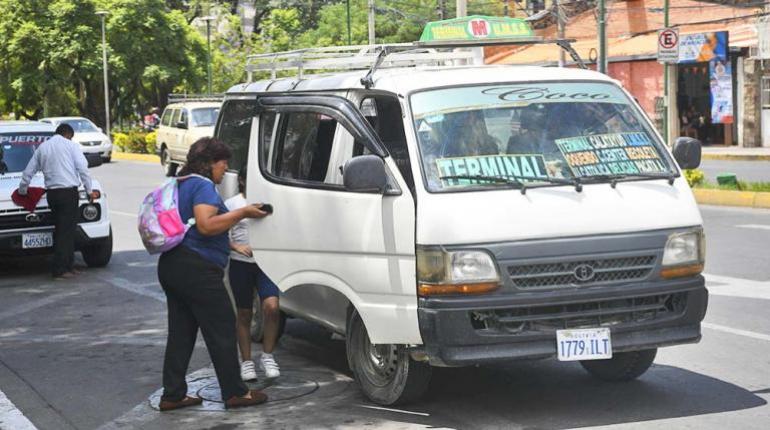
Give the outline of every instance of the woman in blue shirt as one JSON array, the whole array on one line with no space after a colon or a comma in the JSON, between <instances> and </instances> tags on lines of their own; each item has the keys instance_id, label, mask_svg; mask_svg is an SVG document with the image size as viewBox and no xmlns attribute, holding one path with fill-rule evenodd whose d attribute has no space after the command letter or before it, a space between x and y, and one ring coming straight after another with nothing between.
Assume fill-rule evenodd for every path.
<instances>
[{"instance_id":1,"label":"woman in blue shirt","mask_svg":"<svg viewBox=\"0 0 770 430\"><path fill-rule=\"evenodd\" d=\"M231 303L223 282L224 269L227 264L230 250L228 230L243 218L261 218L267 214L253 204L228 212L214 185L221 182L227 169L231 151L224 143L212 138L201 138L191 146L184 169L180 172L180 176L193 175L180 180L178 187L178 204L182 220L195 219L195 225L191 227L180 245L161 255L158 265L159 280L167 298L168 314L168 335L163 370L163 393L160 404L161 412L202 403L200 398L188 396L185 377L199 328L202 333L215 369L224 403L226 408L255 405L265 402L268 396L257 390L249 390L241 379L237 351L235 329L236 323Z\"/></svg>"}]
</instances>

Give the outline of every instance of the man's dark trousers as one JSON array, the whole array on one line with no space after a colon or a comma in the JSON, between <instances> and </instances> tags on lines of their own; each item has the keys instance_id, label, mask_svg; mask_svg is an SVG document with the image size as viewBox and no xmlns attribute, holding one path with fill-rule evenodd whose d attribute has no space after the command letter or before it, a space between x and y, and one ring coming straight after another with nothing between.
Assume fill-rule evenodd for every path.
<instances>
[{"instance_id":1,"label":"man's dark trousers","mask_svg":"<svg viewBox=\"0 0 770 430\"><path fill-rule=\"evenodd\" d=\"M78 216L78 190L75 186L70 188L52 189L47 190L47 201L53 215L55 228L54 235L54 253L52 265L52 275L56 277L72 270L74 263L75 238Z\"/></svg>"}]
</instances>

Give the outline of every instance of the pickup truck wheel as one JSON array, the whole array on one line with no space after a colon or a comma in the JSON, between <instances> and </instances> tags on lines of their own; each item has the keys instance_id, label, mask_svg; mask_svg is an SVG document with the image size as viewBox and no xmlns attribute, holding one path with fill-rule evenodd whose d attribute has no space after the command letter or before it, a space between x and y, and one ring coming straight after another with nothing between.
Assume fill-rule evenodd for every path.
<instances>
[{"instance_id":1,"label":"pickup truck wheel","mask_svg":"<svg viewBox=\"0 0 770 430\"><path fill-rule=\"evenodd\" d=\"M429 364L412 360L406 346L400 345L385 344L375 345L371 344L366 327L357 312L353 311L349 318L347 326L346 348L349 365L365 395L373 402L383 405L392 405L408 403L418 400L426 391L431 377L432 370Z\"/></svg>"},{"instance_id":2,"label":"pickup truck wheel","mask_svg":"<svg viewBox=\"0 0 770 430\"><path fill-rule=\"evenodd\" d=\"M611 382L630 381L637 378L647 371L651 367L657 352L657 348L653 349L619 353L615 353L611 359L603 360L586 360L579 363L592 375L602 380Z\"/></svg>"},{"instance_id":3,"label":"pickup truck wheel","mask_svg":"<svg viewBox=\"0 0 770 430\"><path fill-rule=\"evenodd\" d=\"M81 253L84 260L89 267L103 267L107 265L111 258L113 246L113 237L111 227L108 238L98 240L93 243L88 245L81 250Z\"/></svg>"},{"instance_id":4,"label":"pickup truck wheel","mask_svg":"<svg viewBox=\"0 0 770 430\"><path fill-rule=\"evenodd\" d=\"M170 155L165 146L161 151L160 159L161 157L161 163L164 168L164 172L167 177L171 177L175 176L178 168L177 164L171 161Z\"/></svg>"},{"instance_id":5,"label":"pickup truck wheel","mask_svg":"<svg viewBox=\"0 0 770 430\"><path fill-rule=\"evenodd\" d=\"M250 333L252 341L258 343L262 342L263 336L263 324L261 308L261 303L259 297L255 295L253 306L253 315L250 328ZM287 318L287 314L281 310L280 312L279 326L277 339L279 340L283 335Z\"/></svg>"}]
</instances>

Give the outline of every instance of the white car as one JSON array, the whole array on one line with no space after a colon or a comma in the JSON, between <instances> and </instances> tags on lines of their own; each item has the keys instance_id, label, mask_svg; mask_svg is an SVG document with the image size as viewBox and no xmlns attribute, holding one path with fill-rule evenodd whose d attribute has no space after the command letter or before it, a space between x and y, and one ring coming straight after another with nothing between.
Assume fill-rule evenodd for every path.
<instances>
[{"instance_id":1,"label":"white car","mask_svg":"<svg viewBox=\"0 0 770 430\"><path fill-rule=\"evenodd\" d=\"M247 201L272 204L274 214L249 223L254 259L282 291L281 308L288 315L310 320L346 337L347 359L361 389L373 402L388 405L416 400L426 389L433 366L469 366L520 359L550 358L579 362L590 374L605 380L632 380L650 368L659 347L699 342L708 299L703 275L705 247L701 214L681 169L695 169L700 161L700 142L684 138L674 146L674 157L640 107L615 79L589 70L534 66L434 65L439 54L453 60L463 52L435 53L416 46L400 55L397 47L373 53L363 68L367 47L356 47L348 58L335 58L328 47L313 58L310 52L270 55L265 67L306 70L326 66L330 73L268 80L237 85L227 92L215 135L232 147L231 169L247 169ZM237 192L236 173L228 172L219 190L225 198ZM305 54L308 65L294 63ZM349 66L366 70L339 72Z\"/></svg>"},{"instance_id":2,"label":"white car","mask_svg":"<svg viewBox=\"0 0 770 430\"><path fill-rule=\"evenodd\" d=\"M38 145L42 143L54 134L54 126L46 123L27 121L0 121L0 254L0 258L32 255L49 254L53 252L53 220L44 195L33 214L14 204L11 198L12 194L18 187L22 174ZM80 251L86 263L91 267L102 267L109 263L112 253L112 234L106 194L98 180L93 177L92 184L93 190L99 192L100 196L92 202L88 201L85 191L81 186L79 202L79 219L76 236L76 249ZM30 186L44 187L44 179L41 172L32 178Z\"/></svg>"},{"instance_id":3,"label":"white car","mask_svg":"<svg viewBox=\"0 0 770 430\"><path fill-rule=\"evenodd\" d=\"M162 115L160 124L157 131L157 148L162 164L167 175L171 176L175 175L178 167L184 164L190 147L195 141L202 137L212 137L222 102L200 101L188 101L186 102L169 104L165 109Z\"/></svg>"},{"instance_id":4,"label":"white car","mask_svg":"<svg viewBox=\"0 0 770 430\"><path fill-rule=\"evenodd\" d=\"M104 162L110 162L112 154L113 146L110 137L105 134L102 129L86 118L82 117L47 117L39 121L52 124L55 126L65 123L71 126L75 133L72 140L80 144L85 155L98 153Z\"/></svg>"}]
</instances>

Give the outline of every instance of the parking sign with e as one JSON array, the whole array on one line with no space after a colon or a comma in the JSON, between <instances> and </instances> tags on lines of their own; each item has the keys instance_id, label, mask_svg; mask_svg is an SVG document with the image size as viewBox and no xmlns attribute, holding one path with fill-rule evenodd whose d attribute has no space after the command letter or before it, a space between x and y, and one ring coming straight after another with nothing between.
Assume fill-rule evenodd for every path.
<instances>
[{"instance_id":1,"label":"parking sign with e","mask_svg":"<svg viewBox=\"0 0 770 430\"><path fill-rule=\"evenodd\" d=\"M679 38L678 29L674 28L669 28L658 31L658 53L657 57L659 62L668 63L675 63L678 61L679 53Z\"/></svg>"}]
</instances>

